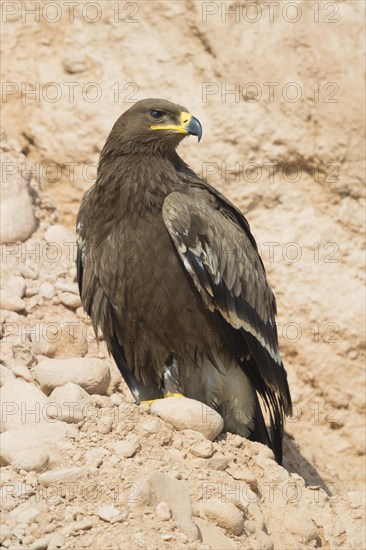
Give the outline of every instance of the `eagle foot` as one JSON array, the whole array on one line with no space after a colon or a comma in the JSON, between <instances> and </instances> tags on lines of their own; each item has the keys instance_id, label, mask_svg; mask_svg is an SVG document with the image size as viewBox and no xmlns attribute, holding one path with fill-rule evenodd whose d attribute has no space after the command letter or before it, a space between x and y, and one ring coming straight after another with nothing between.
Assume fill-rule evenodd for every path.
<instances>
[{"instance_id":1,"label":"eagle foot","mask_svg":"<svg viewBox=\"0 0 366 550\"><path fill-rule=\"evenodd\" d=\"M155 402L161 401L162 400L166 398L176 397L180 397L184 398L185 397L182 393L178 393L166 392L163 398L161 398L150 400L136 402L136 404L144 404L150 406Z\"/></svg>"},{"instance_id":2,"label":"eagle foot","mask_svg":"<svg viewBox=\"0 0 366 550\"><path fill-rule=\"evenodd\" d=\"M162 388L163 398L159 397L159 398L150 400L136 401L137 405L142 404L140 403L150 406L156 401L159 401L165 398L176 397L184 397L180 383L179 376L179 367L177 362L174 356L172 351L167 358L165 363L163 367L161 384Z\"/></svg>"}]
</instances>

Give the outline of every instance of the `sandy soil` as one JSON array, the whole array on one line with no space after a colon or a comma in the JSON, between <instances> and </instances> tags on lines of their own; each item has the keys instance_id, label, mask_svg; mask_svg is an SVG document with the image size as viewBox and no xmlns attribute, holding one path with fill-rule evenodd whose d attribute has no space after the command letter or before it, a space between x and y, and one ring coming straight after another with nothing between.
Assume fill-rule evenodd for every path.
<instances>
[{"instance_id":1,"label":"sandy soil","mask_svg":"<svg viewBox=\"0 0 366 550\"><path fill-rule=\"evenodd\" d=\"M11 455L2 458L5 534L0 541L7 548L132 548L136 547L199 548L364 548L365 387L364 382L364 99L362 54L364 26L361 1L316 2L242 2L154 1L140 2L80 2L73 10L66 3L2 2L2 54L4 154L2 210L6 211L6 243L2 248L2 350L3 386L19 378L42 389L33 369L44 358L106 358L113 376L102 400L93 395L98 418L67 422L74 430L50 444L48 465L29 471ZM186 106L203 124L204 137L198 146L193 138L180 145L181 156L242 209L250 223L277 297L280 344L294 400L294 417L287 421L283 469L275 465L264 447L222 434L206 454L195 453L198 434L178 431L146 410L129 405L130 423L115 413L132 401L101 341L99 351L74 289L74 220L82 194L93 183L98 156L114 120L134 101L148 97L163 97ZM62 494L56 504L44 497L42 474L78 467L83 470L63 479L77 484L76 495ZM204 506L212 498L233 503L244 517L241 535ZM221 490L237 482L259 498L225 499ZM93 499L82 494L82 487L97 475L101 492ZM113 505L122 513L115 522L97 515L103 505ZM115 453L115 442L130 440L136 448L130 457ZM199 542L181 518L191 517L203 534ZM176 489L172 480L179 481L184 511L180 513L172 496ZM233 469L249 470L257 481L239 478ZM287 496L291 483L300 488L299 497ZM26 495L9 490L10 485L29 488ZM128 495L135 482L138 488L137 502ZM109 432L98 420L112 416ZM4 435L20 427L3 424ZM149 479L154 471L165 475L164 480ZM281 499L271 493L271 482L278 489ZM21 423L25 431L34 429L33 424ZM155 487L166 486L168 495ZM123 492L116 499L115 486Z\"/></svg>"}]
</instances>

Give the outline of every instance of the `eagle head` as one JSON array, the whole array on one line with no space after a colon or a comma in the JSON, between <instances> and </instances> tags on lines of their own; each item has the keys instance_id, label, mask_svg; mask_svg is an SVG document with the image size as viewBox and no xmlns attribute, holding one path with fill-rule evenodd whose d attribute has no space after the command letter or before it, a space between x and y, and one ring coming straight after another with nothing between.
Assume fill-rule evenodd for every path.
<instances>
[{"instance_id":1,"label":"eagle head","mask_svg":"<svg viewBox=\"0 0 366 550\"><path fill-rule=\"evenodd\" d=\"M135 153L137 147L141 153L162 149L175 149L181 140L188 135L197 136L199 142L202 136L202 126L198 119L191 115L186 108L163 99L145 99L135 103L118 118L105 145L121 152L128 152L133 147Z\"/></svg>"}]
</instances>

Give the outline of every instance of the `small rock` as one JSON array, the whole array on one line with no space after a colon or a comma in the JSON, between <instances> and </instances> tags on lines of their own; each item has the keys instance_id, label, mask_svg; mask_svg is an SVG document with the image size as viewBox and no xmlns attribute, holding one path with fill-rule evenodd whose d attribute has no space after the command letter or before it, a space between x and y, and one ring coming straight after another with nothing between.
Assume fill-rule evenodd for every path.
<instances>
[{"instance_id":1,"label":"small rock","mask_svg":"<svg viewBox=\"0 0 366 550\"><path fill-rule=\"evenodd\" d=\"M6 278L5 283L1 285L3 289L10 295L14 295L20 298L24 298L26 288L26 284L24 279L22 276L13 274Z\"/></svg>"},{"instance_id":2,"label":"small rock","mask_svg":"<svg viewBox=\"0 0 366 550\"><path fill-rule=\"evenodd\" d=\"M22 299L17 296L10 294L6 291L2 290L0 293L0 308L3 309L18 312L24 311L26 304Z\"/></svg>"},{"instance_id":3,"label":"small rock","mask_svg":"<svg viewBox=\"0 0 366 550\"><path fill-rule=\"evenodd\" d=\"M34 504L26 501L20 504L9 513L9 516L12 521L17 524L26 524L32 519L36 517L42 510L45 504L37 503Z\"/></svg>"},{"instance_id":4,"label":"small rock","mask_svg":"<svg viewBox=\"0 0 366 550\"><path fill-rule=\"evenodd\" d=\"M80 481L85 479L88 475L88 469L83 467L76 467L72 468L65 468L57 470L54 470L40 474L38 478L40 485L47 487L54 484L61 483L67 483Z\"/></svg>"},{"instance_id":5,"label":"small rock","mask_svg":"<svg viewBox=\"0 0 366 550\"><path fill-rule=\"evenodd\" d=\"M230 442L234 447L239 448L241 447L242 443L242 437L238 435L234 434L230 439Z\"/></svg>"},{"instance_id":6,"label":"small rock","mask_svg":"<svg viewBox=\"0 0 366 550\"><path fill-rule=\"evenodd\" d=\"M30 267L23 263L20 263L18 266L18 270L23 277L27 279L30 279L35 280L37 277L37 275L34 270L30 268Z\"/></svg>"},{"instance_id":7,"label":"small rock","mask_svg":"<svg viewBox=\"0 0 366 550\"><path fill-rule=\"evenodd\" d=\"M232 484L228 484L228 487L232 487L233 491L227 490L224 494L225 501L229 502L236 506L238 509L244 513L244 516L247 516L248 512L248 504L247 496L248 492L255 495L250 489L248 485L244 483L236 482Z\"/></svg>"},{"instance_id":8,"label":"small rock","mask_svg":"<svg viewBox=\"0 0 366 550\"><path fill-rule=\"evenodd\" d=\"M260 453L263 458L274 461L274 455L272 449L271 449L265 445L261 445L261 449Z\"/></svg>"},{"instance_id":9,"label":"small rock","mask_svg":"<svg viewBox=\"0 0 366 550\"><path fill-rule=\"evenodd\" d=\"M113 423L113 418L110 416L104 415L99 420L97 426L97 431L102 434L108 434L111 432Z\"/></svg>"},{"instance_id":10,"label":"small rock","mask_svg":"<svg viewBox=\"0 0 366 550\"><path fill-rule=\"evenodd\" d=\"M63 67L66 73L71 74L76 74L84 72L86 69L86 63L84 57L77 57L75 53L70 57L68 58L63 61Z\"/></svg>"},{"instance_id":11,"label":"small rock","mask_svg":"<svg viewBox=\"0 0 366 550\"><path fill-rule=\"evenodd\" d=\"M1 444L0 445L0 465L4 465L11 464L16 457L18 452L23 450L36 449L45 451L49 456L49 464L53 467L60 464L61 459L56 447L55 443L60 441L67 435L75 437L78 433L76 427L60 421L50 421L47 422L43 421L32 423L32 429L30 430L28 424L20 425L16 425L0 435Z\"/></svg>"},{"instance_id":12,"label":"small rock","mask_svg":"<svg viewBox=\"0 0 366 550\"><path fill-rule=\"evenodd\" d=\"M171 448L167 451L173 462L178 462L185 459L187 455L186 455L185 451L181 451L177 449L173 448ZM203 462L204 462L203 458L202 461Z\"/></svg>"},{"instance_id":13,"label":"small rock","mask_svg":"<svg viewBox=\"0 0 366 550\"><path fill-rule=\"evenodd\" d=\"M174 428L178 430L191 429L201 433L208 439L212 441L223 431L224 423L222 417L215 411L203 403L188 398L176 397L163 399L154 401L151 406L152 413L157 415L165 421L173 425Z\"/></svg>"},{"instance_id":14,"label":"small rock","mask_svg":"<svg viewBox=\"0 0 366 550\"><path fill-rule=\"evenodd\" d=\"M170 520L172 516L172 512L169 506L166 502L162 501L156 506L156 513L158 517L165 521L166 521Z\"/></svg>"},{"instance_id":15,"label":"small rock","mask_svg":"<svg viewBox=\"0 0 366 550\"><path fill-rule=\"evenodd\" d=\"M49 416L52 418L58 418L58 419L68 423L77 423L83 420L87 414L88 410L88 405L93 402L92 397L80 386L71 382L69 382L63 386L55 388L50 395L49 401L58 405L54 412L49 412Z\"/></svg>"},{"instance_id":16,"label":"small rock","mask_svg":"<svg viewBox=\"0 0 366 550\"><path fill-rule=\"evenodd\" d=\"M21 498L23 501L25 497L33 496L36 492L34 488L30 486L25 483L18 483L16 484L11 489L11 494L15 496L17 498Z\"/></svg>"},{"instance_id":17,"label":"small rock","mask_svg":"<svg viewBox=\"0 0 366 550\"><path fill-rule=\"evenodd\" d=\"M158 433L161 429L162 422L160 419L156 418L152 418L152 419L142 423L139 427L143 430L144 434L153 434Z\"/></svg>"},{"instance_id":18,"label":"small rock","mask_svg":"<svg viewBox=\"0 0 366 550\"><path fill-rule=\"evenodd\" d=\"M268 534L261 530L257 530L254 538L257 544L257 548L261 550L272 550L274 549L274 545L271 539Z\"/></svg>"},{"instance_id":19,"label":"small rock","mask_svg":"<svg viewBox=\"0 0 366 550\"><path fill-rule=\"evenodd\" d=\"M226 502L222 502L218 499L211 499L206 502L201 502L200 509L207 518L230 533L237 536L242 533L244 526L243 515L234 504Z\"/></svg>"},{"instance_id":20,"label":"small rock","mask_svg":"<svg viewBox=\"0 0 366 550\"><path fill-rule=\"evenodd\" d=\"M21 378L27 382L33 382L33 378L28 368L22 365L18 365L11 369L13 373L17 378Z\"/></svg>"},{"instance_id":21,"label":"small rock","mask_svg":"<svg viewBox=\"0 0 366 550\"><path fill-rule=\"evenodd\" d=\"M59 299L62 304L72 309L76 309L81 306L81 301L79 296L72 293L64 292L59 294Z\"/></svg>"},{"instance_id":22,"label":"small rock","mask_svg":"<svg viewBox=\"0 0 366 550\"><path fill-rule=\"evenodd\" d=\"M25 297L29 298L34 296L38 294L38 289L34 287L30 287L30 286L26 288Z\"/></svg>"},{"instance_id":23,"label":"small rock","mask_svg":"<svg viewBox=\"0 0 366 550\"><path fill-rule=\"evenodd\" d=\"M213 448L212 442L207 440L204 440L197 443L190 447L190 451L193 455L204 458L208 458L212 456L214 451Z\"/></svg>"},{"instance_id":24,"label":"small rock","mask_svg":"<svg viewBox=\"0 0 366 550\"><path fill-rule=\"evenodd\" d=\"M291 513L286 514L284 518L284 525L287 531L288 531L300 539L303 543L308 543L318 537L318 530L306 513L298 511L291 511Z\"/></svg>"},{"instance_id":25,"label":"small rock","mask_svg":"<svg viewBox=\"0 0 366 550\"><path fill-rule=\"evenodd\" d=\"M172 516L184 533L186 535L194 540L199 539L199 531L196 524L192 521L192 505L190 496L187 488L184 482L171 478L154 470L144 479L139 482L139 490L136 496L137 500L136 504L143 507L150 506L156 506L161 502L166 502L172 511Z\"/></svg>"},{"instance_id":26,"label":"small rock","mask_svg":"<svg viewBox=\"0 0 366 550\"><path fill-rule=\"evenodd\" d=\"M121 395L117 393L112 393L110 397L111 402L116 406L122 405L123 399Z\"/></svg>"},{"instance_id":27,"label":"small rock","mask_svg":"<svg viewBox=\"0 0 366 550\"><path fill-rule=\"evenodd\" d=\"M7 383L15 379L15 377L12 371L6 367L4 365L0 364L0 387L1 387Z\"/></svg>"},{"instance_id":28,"label":"small rock","mask_svg":"<svg viewBox=\"0 0 366 550\"><path fill-rule=\"evenodd\" d=\"M76 283L72 283L61 280L60 280L55 284L55 288L63 292L67 292L79 295L79 291L78 286Z\"/></svg>"},{"instance_id":29,"label":"small rock","mask_svg":"<svg viewBox=\"0 0 366 550\"><path fill-rule=\"evenodd\" d=\"M49 540L49 544L48 545L47 550L56 550L63 547L65 543L65 539L62 534L58 533L54 533Z\"/></svg>"},{"instance_id":30,"label":"small rock","mask_svg":"<svg viewBox=\"0 0 366 550\"><path fill-rule=\"evenodd\" d=\"M128 512L124 510L125 511L120 512L120 514L112 519L110 523L112 524L116 523L120 523L125 522L128 518Z\"/></svg>"},{"instance_id":31,"label":"small rock","mask_svg":"<svg viewBox=\"0 0 366 550\"><path fill-rule=\"evenodd\" d=\"M70 506L68 509L66 516L68 521L78 520L79 517L84 516L85 512L85 511L82 506L74 505L76 506Z\"/></svg>"},{"instance_id":32,"label":"small rock","mask_svg":"<svg viewBox=\"0 0 366 550\"><path fill-rule=\"evenodd\" d=\"M85 321L87 319L87 315L83 307L79 307L75 312L78 318L83 319Z\"/></svg>"},{"instance_id":33,"label":"small rock","mask_svg":"<svg viewBox=\"0 0 366 550\"><path fill-rule=\"evenodd\" d=\"M107 361L95 358L75 358L73 359L49 359L42 361L33 369L33 373L36 380L40 385L43 391L48 394L55 388L59 386L63 386L69 382L77 384L83 388L89 393L96 393L103 394L107 390L111 378L109 365Z\"/></svg>"},{"instance_id":34,"label":"small rock","mask_svg":"<svg viewBox=\"0 0 366 550\"><path fill-rule=\"evenodd\" d=\"M113 466L114 466L121 462L121 458L113 454L109 457L108 458L108 463L109 463Z\"/></svg>"},{"instance_id":35,"label":"small rock","mask_svg":"<svg viewBox=\"0 0 366 550\"><path fill-rule=\"evenodd\" d=\"M26 382L20 379L15 379L5 384L2 388L2 409L1 424L6 431L12 427L26 423L38 423L42 420L48 420L44 416L48 400L41 390L34 385Z\"/></svg>"},{"instance_id":36,"label":"small rock","mask_svg":"<svg viewBox=\"0 0 366 550\"><path fill-rule=\"evenodd\" d=\"M22 523L21 525L16 525L14 529L13 527L13 536L18 540L22 540L26 533L26 530Z\"/></svg>"},{"instance_id":37,"label":"small rock","mask_svg":"<svg viewBox=\"0 0 366 550\"><path fill-rule=\"evenodd\" d=\"M3 485L0 489L0 493L2 510L4 512L8 512L12 510L16 507L18 501L14 498L13 493L13 489L14 485L13 483L11 484L7 484ZM0 533L3 532L1 528Z\"/></svg>"},{"instance_id":38,"label":"small rock","mask_svg":"<svg viewBox=\"0 0 366 550\"><path fill-rule=\"evenodd\" d=\"M246 532L250 534L254 534L256 531L256 525L255 521L251 520L246 520L244 523L244 528Z\"/></svg>"},{"instance_id":39,"label":"small rock","mask_svg":"<svg viewBox=\"0 0 366 550\"><path fill-rule=\"evenodd\" d=\"M79 521L75 521L73 522L69 525L62 529L65 534L73 534L79 532L77 531L82 531L91 529L93 526L93 520L90 518L86 518L84 519Z\"/></svg>"},{"instance_id":40,"label":"small rock","mask_svg":"<svg viewBox=\"0 0 366 550\"><path fill-rule=\"evenodd\" d=\"M236 480L244 481L250 486L252 490L256 490L258 487L258 481L256 477L249 469L243 467L238 467L235 465L229 467L226 471Z\"/></svg>"},{"instance_id":41,"label":"small rock","mask_svg":"<svg viewBox=\"0 0 366 550\"><path fill-rule=\"evenodd\" d=\"M113 407L113 403L108 396L100 395L94 395L93 398L96 404L99 408L109 408Z\"/></svg>"},{"instance_id":42,"label":"small rock","mask_svg":"<svg viewBox=\"0 0 366 550\"><path fill-rule=\"evenodd\" d=\"M93 448L86 452L86 462L88 466L96 468L100 467L103 462L103 458L109 455L110 455L110 451L107 450L102 447L97 447L99 448Z\"/></svg>"},{"instance_id":43,"label":"small rock","mask_svg":"<svg viewBox=\"0 0 366 550\"><path fill-rule=\"evenodd\" d=\"M43 298L37 294L38 295L33 296L27 301L25 309L27 313L31 312L35 307L42 304L43 302Z\"/></svg>"},{"instance_id":44,"label":"small rock","mask_svg":"<svg viewBox=\"0 0 366 550\"><path fill-rule=\"evenodd\" d=\"M110 522L115 518L120 515L121 511L116 508L112 505L105 505L107 506L103 506L98 509L97 514L100 518L101 519L106 522Z\"/></svg>"},{"instance_id":45,"label":"small rock","mask_svg":"<svg viewBox=\"0 0 366 550\"><path fill-rule=\"evenodd\" d=\"M1 320L4 323L15 323L18 325L20 324L22 319L20 315L17 313L12 311L6 310L0 310ZM4 326L4 331L6 334L6 326Z\"/></svg>"},{"instance_id":46,"label":"small rock","mask_svg":"<svg viewBox=\"0 0 366 550\"><path fill-rule=\"evenodd\" d=\"M222 530L215 525L208 521L200 518L195 518L195 522L196 522L200 530L202 537L203 541L205 541L205 544L201 546L215 550L230 550L234 548L233 544L231 539L224 534Z\"/></svg>"},{"instance_id":47,"label":"small rock","mask_svg":"<svg viewBox=\"0 0 366 550\"><path fill-rule=\"evenodd\" d=\"M224 471L227 467L230 461L228 457L223 454L219 452L216 452L207 462L207 467L217 470Z\"/></svg>"},{"instance_id":48,"label":"small rock","mask_svg":"<svg viewBox=\"0 0 366 550\"><path fill-rule=\"evenodd\" d=\"M53 245L56 244L62 247L65 247L71 250L72 247L74 247L76 240L75 235L65 227L58 224L49 226L44 235L46 242Z\"/></svg>"},{"instance_id":49,"label":"small rock","mask_svg":"<svg viewBox=\"0 0 366 550\"><path fill-rule=\"evenodd\" d=\"M191 429L186 429L181 432L184 437L184 438L189 439L190 443L194 443L198 441L205 441L205 436L199 431L198 431Z\"/></svg>"},{"instance_id":50,"label":"small rock","mask_svg":"<svg viewBox=\"0 0 366 550\"><path fill-rule=\"evenodd\" d=\"M46 470L49 462L49 456L47 452L43 449L34 447L34 448L20 450L14 454L11 464L17 470L33 471L38 472L42 472Z\"/></svg>"},{"instance_id":51,"label":"small rock","mask_svg":"<svg viewBox=\"0 0 366 550\"><path fill-rule=\"evenodd\" d=\"M43 297L50 300L53 298L54 294L54 288L52 284L45 282L46 283L42 283L39 288L39 294Z\"/></svg>"},{"instance_id":52,"label":"small rock","mask_svg":"<svg viewBox=\"0 0 366 550\"><path fill-rule=\"evenodd\" d=\"M49 536L45 536L47 537L43 537L36 540L30 545L29 550L46 550L48 549L48 545L51 537Z\"/></svg>"},{"instance_id":53,"label":"small rock","mask_svg":"<svg viewBox=\"0 0 366 550\"><path fill-rule=\"evenodd\" d=\"M24 242L32 235L36 228L36 221L33 210L32 200L28 185L21 173L22 172L19 168L13 173L7 173L6 176L1 178L0 224L0 243L14 243L19 241ZM20 167L21 163L25 163L26 156L2 151L2 162L4 166L10 165L16 167Z\"/></svg>"},{"instance_id":54,"label":"small rock","mask_svg":"<svg viewBox=\"0 0 366 550\"><path fill-rule=\"evenodd\" d=\"M139 437L129 433L125 441L117 441L113 447L116 454L124 458L131 458L140 448Z\"/></svg>"},{"instance_id":55,"label":"small rock","mask_svg":"<svg viewBox=\"0 0 366 550\"><path fill-rule=\"evenodd\" d=\"M256 463L262 468L268 477L270 476L272 481L281 482L288 480L290 476L289 472L284 468L279 466L275 463L273 459L265 457L258 455L255 459Z\"/></svg>"},{"instance_id":56,"label":"small rock","mask_svg":"<svg viewBox=\"0 0 366 550\"><path fill-rule=\"evenodd\" d=\"M9 526L5 524L3 524L1 525L0 538L0 545L6 539L11 537L11 530Z\"/></svg>"}]
</instances>

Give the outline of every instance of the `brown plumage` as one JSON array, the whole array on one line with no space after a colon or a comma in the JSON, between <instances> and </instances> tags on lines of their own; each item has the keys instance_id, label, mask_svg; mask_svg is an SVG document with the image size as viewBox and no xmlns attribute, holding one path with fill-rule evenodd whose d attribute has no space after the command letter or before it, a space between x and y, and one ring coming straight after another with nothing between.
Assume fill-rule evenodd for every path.
<instances>
[{"instance_id":1,"label":"brown plumage","mask_svg":"<svg viewBox=\"0 0 366 550\"><path fill-rule=\"evenodd\" d=\"M286 373L279 354L275 320L276 304L247 221L238 209L216 190L196 175L176 153L177 144L189 133L201 137L201 124L182 107L164 100L148 99L136 103L117 120L101 153L96 183L84 194L77 221L78 255L78 279L82 303L97 330L102 331L109 349L136 400L148 400L161 397L169 390L180 390L184 395L207 403L223 415L226 429L269 445L281 463L284 414L291 413L291 402ZM269 413L270 435L266 429L257 394L261 396Z\"/></svg>"}]
</instances>

